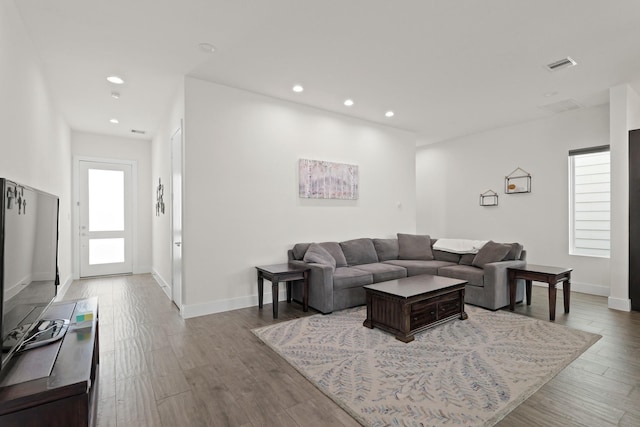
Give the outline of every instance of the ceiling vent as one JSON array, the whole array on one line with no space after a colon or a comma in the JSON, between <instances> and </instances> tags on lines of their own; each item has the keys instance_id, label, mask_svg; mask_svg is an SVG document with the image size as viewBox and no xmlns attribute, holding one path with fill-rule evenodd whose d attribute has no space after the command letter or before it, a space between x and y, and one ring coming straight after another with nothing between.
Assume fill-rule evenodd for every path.
<instances>
[{"instance_id":1,"label":"ceiling vent","mask_svg":"<svg viewBox=\"0 0 640 427\"><path fill-rule=\"evenodd\" d=\"M537 107L546 111L558 114L566 111L575 110L583 107L573 99L568 99L554 103L541 106Z\"/></svg>"},{"instance_id":2,"label":"ceiling vent","mask_svg":"<svg viewBox=\"0 0 640 427\"><path fill-rule=\"evenodd\" d=\"M137 134L144 135L146 132L142 130L132 129L131 128L131 132L135 134Z\"/></svg>"},{"instance_id":3,"label":"ceiling vent","mask_svg":"<svg viewBox=\"0 0 640 427\"><path fill-rule=\"evenodd\" d=\"M555 71L566 68L572 67L578 64L577 63L577 62L571 58L567 57L562 59L558 60L546 65L545 68L546 68L550 71Z\"/></svg>"}]
</instances>

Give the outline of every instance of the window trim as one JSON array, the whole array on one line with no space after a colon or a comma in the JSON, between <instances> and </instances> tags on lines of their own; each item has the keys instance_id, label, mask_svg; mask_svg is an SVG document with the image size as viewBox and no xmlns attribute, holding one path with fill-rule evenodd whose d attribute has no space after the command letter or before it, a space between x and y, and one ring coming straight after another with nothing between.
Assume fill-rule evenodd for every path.
<instances>
[{"instance_id":1,"label":"window trim","mask_svg":"<svg viewBox=\"0 0 640 427\"><path fill-rule=\"evenodd\" d=\"M569 150L568 161L569 195L569 255L574 256L580 256L598 258L610 258L610 253L611 249L609 247L607 255L599 255L576 252L575 241L575 185L575 170L574 157L582 155L609 152L610 154L610 145L603 145L600 146ZM610 156L609 158L609 168L611 168ZM609 243L610 241L610 233L611 231L609 226ZM610 211L610 200L609 202L609 213ZM611 189L609 189L609 194L611 194ZM609 220L609 224L611 224L610 219Z\"/></svg>"}]
</instances>

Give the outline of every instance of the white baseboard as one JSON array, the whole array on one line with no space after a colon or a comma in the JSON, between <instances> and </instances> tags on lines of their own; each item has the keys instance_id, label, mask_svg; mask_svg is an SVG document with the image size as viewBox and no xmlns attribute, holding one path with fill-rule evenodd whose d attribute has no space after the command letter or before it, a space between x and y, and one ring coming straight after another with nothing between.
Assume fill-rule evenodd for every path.
<instances>
[{"instance_id":1,"label":"white baseboard","mask_svg":"<svg viewBox=\"0 0 640 427\"><path fill-rule=\"evenodd\" d=\"M257 311L258 299L258 295L250 295L252 296L241 297L196 304L183 305L182 314L183 318L189 318L229 311L244 308L255 306ZM286 287L279 289L279 301L286 301ZM265 292L263 302L266 304L270 304L272 300L272 292Z\"/></svg>"},{"instance_id":2,"label":"white baseboard","mask_svg":"<svg viewBox=\"0 0 640 427\"><path fill-rule=\"evenodd\" d=\"M172 296L171 295L171 287L164 279L155 269L151 269L151 273L154 278L168 298L171 300Z\"/></svg>"},{"instance_id":3,"label":"white baseboard","mask_svg":"<svg viewBox=\"0 0 640 427\"><path fill-rule=\"evenodd\" d=\"M609 287L601 285L588 283L571 281L571 291L575 292L608 297L610 293ZM548 289L548 284L541 282L533 282L533 286L547 287Z\"/></svg>"},{"instance_id":4,"label":"white baseboard","mask_svg":"<svg viewBox=\"0 0 640 427\"><path fill-rule=\"evenodd\" d=\"M631 311L631 300L629 299L625 299L609 297L608 300L608 307L612 309L629 312Z\"/></svg>"},{"instance_id":5,"label":"white baseboard","mask_svg":"<svg viewBox=\"0 0 640 427\"><path fill-rule=\"evenodd\" d=\"M73 275L69 275L65 280L61 281L61 285L59 285L56 296L55 301L61 301L64 297L69 288L73 281Z\"/></svg>"}]
</instances>

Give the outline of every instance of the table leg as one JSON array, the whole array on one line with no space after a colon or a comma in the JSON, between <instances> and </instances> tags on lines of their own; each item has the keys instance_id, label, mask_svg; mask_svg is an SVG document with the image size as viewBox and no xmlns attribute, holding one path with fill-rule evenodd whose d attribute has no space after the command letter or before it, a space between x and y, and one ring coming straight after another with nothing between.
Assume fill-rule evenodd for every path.
<instances>
[{"instance_id":1,"label":"table leg","mask_svg":"<svg viewBox=\"0 0 640 427\"><path fill-rule=\"evenodd\" d=\"M308 313L309 286L309 271L306 271L302 274L304 275L303 286L303 311Z\"/></svg>"},{"instance_id":2,"label":"table leg","mask_svg":"<svg viewBox=\"0 0 640 427\"><path fill-rule=\"evenodd\" d=\"M510 300L509 307L510 311L514 311L515 307L516 291L517 280L514 273L509 272L509 302Z\"/></svg>"},{"instance_id":3,"label":"table leg","mask_svg":"<svg viewBox=\"0 0 640 427\"><path fill-rule=\"evenodd\" d=\"M366 304L367 316L364 322L363 321L363 326L367 327L368 328L373 329L372 318L372 296L371 292L367 291L365 291Z\"/></svg>"},{"instance_id":4,"label":"table leg","mask_svg":"<svg viewBox=\"0 0 640 427\"><path fill-rule=\"evenodd\" d=\"M465 293L465 289L463 288L460 292L460 303L461 309L460 318L461 320L465 320L468 319L468 316L466 312L465 311L464 299Z\"/></svg>"},{"instance_id":5,"label":"table leg","mask_svg":"<svg viewBox=\"0 0 640 427\"><path fill-rule=\"evenodd\" d=\"M530 306L532 301L531 295L532 291L532 280L527 280L525 281L526 285L526 304Z\"/></svg>"},{"instance_id":6,"label":"table leg","mask_svg":"<svg viewBox=\"0 0 640 427\"><path fill-rule=\"evenodd\" d=\"M273 283L272 281L272 291L273 313L273 318L276 319L278 318L278 304L279 284L278 282L275 278Z\"/></svg>"},{"instance_id":7,"label":"table leg","mask_svg":"<svg viewBox=\"0 0 640 427\"><path fill-rule=\"evenodd\" d=\"M263 306L263 287L264 281L263 277L262 272L258 271L257 276L258 291L259 305L260 310Z\"/></svg>"},{"instance_id":8,"label":"table leg","mask_svg":"<svg viewBox=\"0 0 640 427\"><path fill-rule=\"evenodd\" d=\"M287 281L286 283L287 289L287 303L291 303L291 297L292 283L291 281Z\"/></svg>"},{"instance_id":9,"label":"table leg","mask_svg":"<svg viewBox=\"0 0 640 427\"><path fill-rule=\"evenodd\" d=\"M571 287L570 282L570 277L568 277L566 281L563 284L564 309L564 313L569 313L570 307L570 291Z\"/></svg>"},{"instance_id":10,"label":"table leg","mask_svg":"<svg viewBox=\"0 0 640 427\"><path fill-rule=\"evenodd\" d=\"M553 321L555 320L556 302L556 284L558 284L554 281L550 281L549 284L549 306L550 320Z\"/></svg>"}]
</instances>

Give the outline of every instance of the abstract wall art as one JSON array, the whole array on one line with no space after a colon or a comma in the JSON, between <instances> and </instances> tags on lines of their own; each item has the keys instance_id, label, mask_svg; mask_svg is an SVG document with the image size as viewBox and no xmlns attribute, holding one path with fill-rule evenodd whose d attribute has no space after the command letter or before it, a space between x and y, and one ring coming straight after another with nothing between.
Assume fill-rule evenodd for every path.
<instances>
[{"instance_id":1,"label":"abstract wall art","mask_svg":"<svg viewBox=\"0 0 640 427\"><path fill-rule=\"evenodd\" d=\"M357 165L346 164L315 160L300 159L298 167L299 169L299 198L324 199L336 199L357 200L359 196L359 173Z\"/></svg>"}]
</instances>

